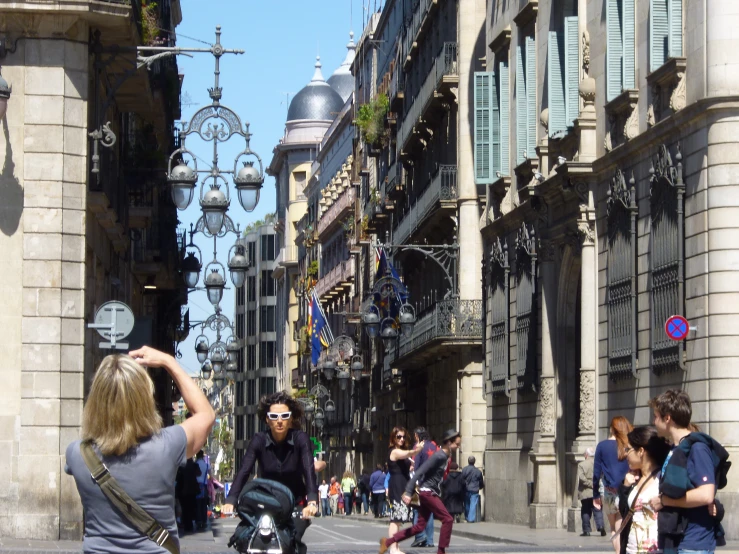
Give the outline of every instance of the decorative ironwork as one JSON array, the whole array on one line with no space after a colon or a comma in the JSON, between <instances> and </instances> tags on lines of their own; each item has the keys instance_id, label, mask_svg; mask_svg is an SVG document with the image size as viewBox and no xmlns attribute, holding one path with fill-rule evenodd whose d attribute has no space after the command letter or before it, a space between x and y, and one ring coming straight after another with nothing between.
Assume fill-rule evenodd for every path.
<instances>
[{"instance_id":1,"label":"decorative ironwork","mask_svg":"<svg viewBox=\"0 0 739 554\"><path fill-rule=\"evenodd\" d=\"M608 323L608 372L611 379L616 380L637 376L637 359L636 256L636 223L637 211L635 185L633 174L627 186L623 173L618 168L609 186L607 205L608 247L607 258L607 287L606 300Z\"/></svg>"},{"instance_id":2,"label":"decorative ironwork","mask_svg":"<svg viewBox=\"0 0 739 554\"><path fill-rule=\"evenodd\" d=\"M453 244L435 245L391 244L387 243L383 244L378 242L375 246L377 248L384 248L389 252L394 249L400 251L413 250L421 253L435 261L441 267L444 272L450 287L449 291L446 293L445 298L452 297L457 297L457 272L456 263L459 256L459 246L455 236Z\"/></svg>"},{"instance_id":3,"label":"decorative ironwork","mask_svg":"<svg viewBox=\"0 0 739 554\"><path fill-rule=\"evenodd\" d=\"M684 344L669 340L662 331L666 321L671 315L684 315L684 216L683 205L685 190L682 172L682 156L678 145L675 159L678 165L674 166L668 149L665 145L661 145L650 169L650 201L651 221L650 256L651 343L652 371L657 374L683 369L682 359Z\"/></svg>"},{"instance_id":4,"label":"decorative ironwork","mask_svg":"<svg viewBox=\"0 0 739 554\"><path fill-rule=\"evenodd\" d=\"M523 223L516 238L516 327L517 351L516 373L518 390L530 392L535 392L537 387L537 258L535 231L532 225Z\"/></svg>"},{"instance_id":5,"label":"decorative ironwork","mask_svg":"<svg viewBox=\"0 0 739 554\"><path fill-rule=\"evenodd\" d=\"M509 385L510 331L509 310L510 300L509 279L510 269L508 261L507 243L497 238L490 252L489 263L484 273L487 285L484 291L484 297L486 301L485 320L485 333L489 340L484 342L489 358L490 377L493 395L510 395Z\"/></svg>"}]
</instances>

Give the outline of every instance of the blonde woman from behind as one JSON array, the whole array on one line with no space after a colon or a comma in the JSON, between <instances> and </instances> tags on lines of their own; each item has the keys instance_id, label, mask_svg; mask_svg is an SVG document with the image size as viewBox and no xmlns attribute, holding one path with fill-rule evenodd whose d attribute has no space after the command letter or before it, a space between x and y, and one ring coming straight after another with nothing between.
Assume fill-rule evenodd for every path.
<instances>
[{"instance_id":1,"label":"blonde woman from behind","mask_svg":"<svg viewBox=\"0 0 739 554\"><path fill-rule=\"evenodd\" d=\"M202 448L213 426L215 415L207 399L172 356L148 347L144 347L127 355L118 354L107 356L97 369L83 413L82 440L91 441L93 449L123 490L142 508L162 525L178 545L174 508L175 484L177 469L182 466ZM102 552L122 554L132 551L161 554L168 551L142 534L115 508L93 480L80 452L81 440L77 440L67 447L65 471L74 477L85 511L84 552ZM182 424L164 428L154 400L154 384L144 367L162 367L169 373L193 416Z\"/></svg>"}]
</instances>

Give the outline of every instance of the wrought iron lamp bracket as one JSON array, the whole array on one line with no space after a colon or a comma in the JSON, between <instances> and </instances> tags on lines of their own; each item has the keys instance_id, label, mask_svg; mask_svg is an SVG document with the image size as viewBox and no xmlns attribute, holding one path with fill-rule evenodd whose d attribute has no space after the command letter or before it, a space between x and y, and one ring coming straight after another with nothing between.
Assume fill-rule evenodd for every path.
<instances>
[{"instance_id":1,"label":"wrought iron lamp bracket","mask_svg":"<svg viewBox=\"0 0 739 554\"><path fill-rule=\"evenodd\" d=\"M455 240L452 244L436 245L393 244L387 243L376 243L376 247L388 250L405 251L415 251L420 253L436 262L444 272L446 278L449 283L451 295L454 299L458 296L457 281L457 262L459 255L459 244Z\"/></svg>"}]
</instances>

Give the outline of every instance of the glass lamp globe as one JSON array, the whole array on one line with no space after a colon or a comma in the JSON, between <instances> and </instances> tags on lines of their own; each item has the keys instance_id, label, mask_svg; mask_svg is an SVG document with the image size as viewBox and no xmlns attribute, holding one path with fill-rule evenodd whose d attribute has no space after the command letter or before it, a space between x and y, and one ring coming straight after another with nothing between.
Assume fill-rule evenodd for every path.
<instances>
[{"instance_id":1,"label":"glass lamp globe","mask_svg":"<svg viewBox=\"0 0 739 554\"><path fill-rule=\"evenodd\" d=\"M236 187L239 201L243 209L248 212L253 211L258 203L260 192L264 179L259 170L255 169L253 161L244 162L244 166L240 169L234 178L234 183Z\"/></svg>"},{"instance_id":2,"label":"glass lamp globe","mask_svg":"<svg viewBox=\"0 0 739 554\"><path fill-rule=\"evenodd\" d=\"M415 312L411 305L407 303L401 306L399 316L399 320L402 334L407 337L410 337L412 335L414 326L416 322Z\"/></svg>"},{"instance_id":3,"label":"glass lamp globe","mask_svg":"<svg viewBox=\"0 0 739 554\"><path fill-rule=\"evenodd\" d=\"M200 202L202 211L204 215L206 227L211 235L218 235L223 225L226 212L229 206L229 201L223 191L214 184L209 191L204 195Z\"/></svg>"},{"instance_id":4,"label":"glass lamp globe","mask_svg":"<svg viewBox=\"0 0 739 554\"><path fill-rule=\"evenodd\" d=\"M217 269L213 269L211 273L205 277L205 285L209 301L215 306L219 304L222 298L225 285L225 278L219 273Z\"/></svg>"},{"instance_id":5,"label":"glass lamp globe","mask_svg":"<svg viewBox=\"0 0 739 554\"><path fill-rule=\"evenodd\" d=\"M243 247L239 246L237 249L236 254L229 260L228 264L231 280L235 288L241 288L245 282L247 269L249 268L249 262L244 254Z\"/></svg>"},{"instance_id":6,"label":"glass lamp globe","mask_svg":"<svg viewBox=\"0 0 739 554\"><path fill-rule=\"evenodd\" d=\"M210 357L213 369L216 374L220 373L223 366L224 360L224 354L219 350L217 350L212 353Z\"/></svg>"},{"instance_id":7,"label":"glass lamp globe","mask_svg":"<svg viewBox=\"0 0 739 554\"><path fill-rule=\"evenodd\" d=\"M317 409L314 417L314 423L316 427L316 428L321 429L324 427L325 416L322 410L318 410Z\"/></svg>"},{"instance_id":8,"label":"glass lamp globe","mask_svg":"<svg viewBox=\"0 0 739 554\"><path fill-rule=\"evenodd\" d=\"M324 375L329 382L333 378L336 367L336 363L332 360L326 360L323 365L323 369Z\"/></svg>"},{"instance_id":9,"label":"glass lamp globe","mask_svg":"<svg viewBox=\"0 0 739 554\"><path fill-rule=\"evenodd\" d=\"M199 276L202 266L200 262L193 252L189 252L182 262L181 266L185 282L188 288L195 288L199 280Z\"/></svg>"},{"instance_id":10,"label":"glass lamp globe","mask_svg":"<svg viewBox=\"0 0 739 554\"><path fill-rule=\"evenodd\" d=\"M195 348L198 360L201 364L205 363L208 356L209 348L209 344L204 340L200 340L202 341L198 342Z\"/></svg>"},{"instance_id":11,"label":"glass lamp globe","mask_svg":"<svg viewBox=\"0 0 739 554\"><path fill-rule=\"evenodd\" d=\"M363 315L363 320L368 337L372 339L376 338L379 332L380 328L380 318L376 308L372 305Z\"/></svg>"},{"instance_id":12,"label":"glass lamp globe","mask_svg":"<svg viewBox=\"0 0 739 554\"><path fill-rule=\"evenodd\" d=\"M171 194L174 203L179 210L185 210L191 203L194 195L195 185L197 181L197 175L193 169L189 167L186 163L182 162L175 166L170 173L167 179L171 186Z\"/></svg>"},{"instance_id":13,"label":"glass lamp globe","mask_svg":"<svg viewBox=\"0 0 739 554\"><path fill-rule=\"evenodd\" d=\"M240 349L240 345L238 340L233 336L229 341L227 345L227 351L229 364L230 363L236 364L238 360L238 354Z\"/></svg>"},{"instance_id":14,"label":"glass lamp globe","mask_svg":"<svg viewBox=\"0 0 739 554\"><path fill-rule=\"evenodd\" d=\"M206 362L202 364L201 368L202 378L206 380L210 379L210 378L212 374L212 368L211 364Z\"/></svg>"},{"instance_id":15,"label":"glass lamp globe","mask_svg":"<svg viewBox=\"0 0 739 554\"><path fill-rule=\"evenodd\" d=\"M349 371L337 371L337 378L339 382L339 387L342 392L347 390L348 383L351 379Z\"/></svg>"}]
</instances>

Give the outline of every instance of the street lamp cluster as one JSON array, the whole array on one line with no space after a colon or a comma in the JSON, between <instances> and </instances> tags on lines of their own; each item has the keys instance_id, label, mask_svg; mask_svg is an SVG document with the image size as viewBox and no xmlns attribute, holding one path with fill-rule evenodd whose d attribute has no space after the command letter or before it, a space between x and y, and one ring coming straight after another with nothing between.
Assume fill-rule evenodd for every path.
<instances>
[{"instance_id":1,"label":"street lamp cluster","mask_svg":"<svg viewBox=\"0 0 739 554\"><path fill-rule=\"evenodd\" d=\"M377 280L365 308L361 313L365 329L370 339L380 337L388 349L400 335L408 337L412 336L416 320L415 308L407 302L408 292L404 284L391 273L388 268L385 276ZM394 304L398 305L396 318L389 307Z\"/></svg>"}]
</instances>

